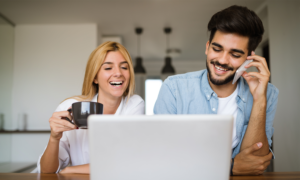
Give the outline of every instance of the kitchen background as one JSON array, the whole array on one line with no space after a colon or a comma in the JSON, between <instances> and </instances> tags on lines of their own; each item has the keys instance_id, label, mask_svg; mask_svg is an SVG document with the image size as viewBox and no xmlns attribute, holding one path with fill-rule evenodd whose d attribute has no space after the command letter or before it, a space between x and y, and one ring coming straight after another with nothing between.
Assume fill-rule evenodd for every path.
<instances>
[{"instance_id":1,"label":"kitchen background","mask_svg":"<svg viewBox=\"0 0 300 180\"><path fill-rule=\"evenodd\" d=\"M43 152L49 137L49 127L48 120L59 103L67 97L80 94L84 75L85 67L89 55L103 40L112 39L120 41L129 51L135 64L137 56L142 56L142 64L147 72L139 76L138 93L144 97L145 80L158 80L166 78L161 71L165 64L166 50L170 49L171 63L177 74L205 69L205 44L208 39L207 24L213 14L233 4L245 6L255 11L261 18L264 24L265 33L262 41L255 54L269 56L269 65L271 72L271 82L280 90L278 105L274 125L275 130L273 138L274 142L273 148L276 158L273 162L271 170L278 171L300 171L300 123L298 114L300 105L300 87L298 69L300 64L298 53L300 38L300 1L294 0L129 0L78 0L74 1L66 0L0 0L0 130L0 172L23 172L34 167L39 155ZM167 36L164 31L164 27L172 27L172 32ZM143 28L142 34L137 35L135 30L138 26ZM146 99L146 105L151 101Z\"/></svg>"}]
</instances>

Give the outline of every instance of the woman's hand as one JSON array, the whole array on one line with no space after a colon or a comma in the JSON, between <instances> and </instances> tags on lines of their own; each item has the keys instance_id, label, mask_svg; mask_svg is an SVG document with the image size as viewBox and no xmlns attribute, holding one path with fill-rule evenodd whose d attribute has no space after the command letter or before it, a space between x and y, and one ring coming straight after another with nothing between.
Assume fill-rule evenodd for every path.
<instances>
[{"instance_id":1,"label":"woman's hand","mask_svg":"<svg viewBox=\"0 0 300 180\"><path fill-rule=\"evenodd\" d=\"M51 138L54 140L60 140L64 131L67 131L72 130L77 128L76 126L68 121L63 119L63 118L67 118L72 119L72 118L69 112L67 111L62 111L58 112L54 112L49 120L51 131L50 139Z\"/></svg>"}]
</instances>

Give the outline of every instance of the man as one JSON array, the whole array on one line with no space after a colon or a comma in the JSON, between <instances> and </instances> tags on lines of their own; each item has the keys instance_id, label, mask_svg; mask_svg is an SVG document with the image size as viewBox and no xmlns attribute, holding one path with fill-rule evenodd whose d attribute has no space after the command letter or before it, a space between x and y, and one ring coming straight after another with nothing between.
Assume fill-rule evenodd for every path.
<instances>
[{"instance_id":1,"label":"man","mask_svg":"<svg viewBox=\"0 0 300 180\"><path fill-rule=\"evenodd\" d=\"M232 114L234 118L232 153L232 164L231 175L257 175L262 174L269 164L272 157L272 153L270 147L272 142L271 138L274 130L272 126L277 104L278 94L278 89L267 81L269 81L270 74L265 58L255 55L254 51L261 41L264 30L262 22L256 14L245 7L237 6L232 6L213 15L208 25L210 36L209 40L206 44L206 49L205 53L207 57L206 63L207 69L199 71L168 77L165 81L162 86L154 108L154 114ZM258 68L258 72L244 72L242 76L236 83L232 84L236 70L247 60L254 60L245 68L254 67Z\"/></svg>"}]
</instances>

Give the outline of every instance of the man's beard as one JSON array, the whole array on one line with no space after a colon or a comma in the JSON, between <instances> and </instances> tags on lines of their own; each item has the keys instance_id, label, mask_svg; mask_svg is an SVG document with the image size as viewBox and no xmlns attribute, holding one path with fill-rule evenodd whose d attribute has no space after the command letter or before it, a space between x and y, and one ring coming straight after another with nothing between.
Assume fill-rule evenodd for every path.
<instances>
[{"instance_id":1,"label":"man's beard","mask_svg":"<svg viewBox=\"0 0 300 180\"><path fill-rule=\"evenodd\" d=\"M209 68L208 66L207 59L206 62L206 67L208 71L209 79L214 85L223 85L228 83L234 79L234 77L235 73L232 74L227 77L223 80L214 79L212 75L212 73ZM217 61L211 61L210 64L216 65L221 67L225 69L233 71L233 68L228 66L229 65L223 65L221 64Z\"/></svg>"}]
</instances>

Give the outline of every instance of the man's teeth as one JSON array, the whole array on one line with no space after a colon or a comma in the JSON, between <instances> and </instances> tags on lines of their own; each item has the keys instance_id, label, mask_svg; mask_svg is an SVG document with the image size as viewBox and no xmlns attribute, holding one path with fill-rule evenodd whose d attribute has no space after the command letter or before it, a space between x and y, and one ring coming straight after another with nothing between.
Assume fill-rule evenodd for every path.
<instances>
[{"instance_id":1,"label":"man's teeth","mask_svg":"<svg viewBox=\"0 0 300 180\"><path fill-rule=\"evenodd\" d=\"M229 71L226 69L224 69L215 65L215 68L222 71Z\"/></svg>"},{"instance_id":2,"label":"man's teeth","mask_svg":"<svg viewBox=\"0 0 300 180\"><path fill-rule=\"evenodd\" d=\"M118 86L122 85L122 81L118 82L110 82L110 84L114 86Z\"/></svg>"}]
</instances>

